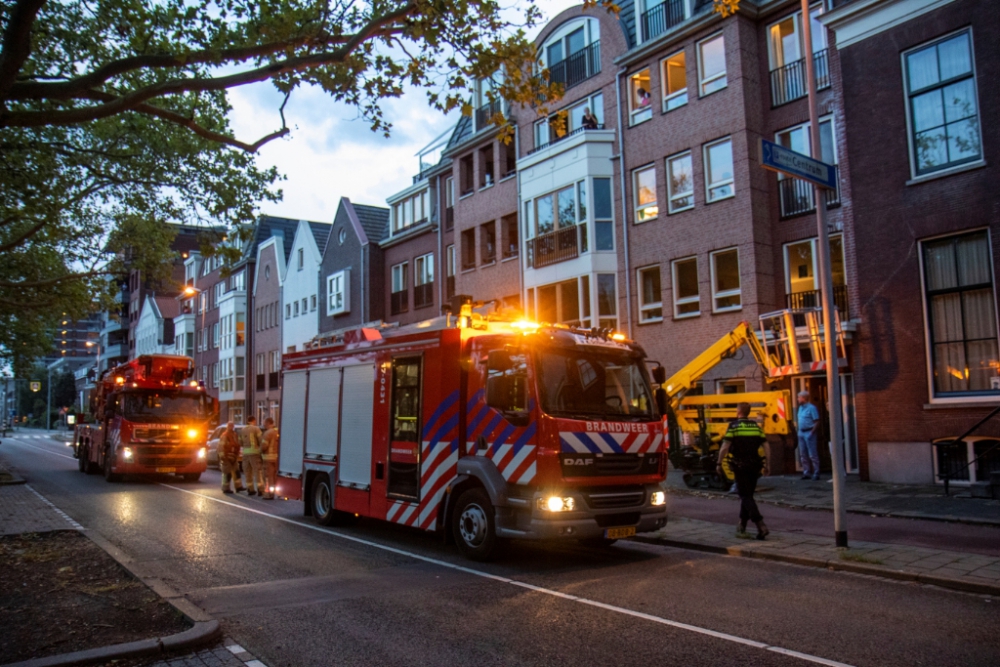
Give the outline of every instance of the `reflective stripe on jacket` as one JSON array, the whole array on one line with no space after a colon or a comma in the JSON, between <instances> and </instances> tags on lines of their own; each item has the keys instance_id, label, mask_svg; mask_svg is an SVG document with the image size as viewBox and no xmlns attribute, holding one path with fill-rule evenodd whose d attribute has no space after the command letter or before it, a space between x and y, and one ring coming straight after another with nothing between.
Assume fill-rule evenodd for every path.
<instances>
[{"instance_id":1,"label":"reflective stripe on jacket","mask_svg":"<svg viewBox=\"0 0 1000 667\"><path fill-rule=\"evenodd\" d=\"M261 430L255 425L252 424L244 427L241 431L240 437L242 444L242 451L244 456L260 454Z\"/></svg>"}]
</instances>

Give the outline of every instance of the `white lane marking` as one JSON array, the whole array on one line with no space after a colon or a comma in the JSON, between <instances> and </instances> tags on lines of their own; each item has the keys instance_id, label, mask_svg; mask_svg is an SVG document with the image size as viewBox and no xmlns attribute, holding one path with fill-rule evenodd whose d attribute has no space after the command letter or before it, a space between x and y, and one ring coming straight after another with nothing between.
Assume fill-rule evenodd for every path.
<instances>
[{"instance_id":1,"label":"white lane marking","mask_svg":"<svg viewBox=\"0 0 1000 667\"><path fill-rule=\"evenodd\" d=\"M26 488L32 492L48 506L52 509L61 517L69 523L74 529L82 531L85 530L82 526L62 510L55 505L30 485L25 484Z\"/></svg>"},{"instance_id":2,"label":"white lane marking","mask_svg":"<svg viewBox=\"0 0 1000 667\"><path fill-rule=\"evenodd\" d=\"M14 444L39 450L40 451L57 456L58 456L75 460L73 456L57 453L45 448L39 447L22 442L15 439Z\"/></svg>"},{"instance_id":3,"label":"white lane marking","mask_svg":"<svg viewBox=\"0 0 1000 667\"><path fill-rule=\"evenodd\" d=\"M345 540L483 578L528 589L543 594L646 620L668 626L751 647L774 652L805 661L830 667L852 667L851 665L720 632L600 602L566 594L559 591L537 586L425 556L375 542L337 532L321 526L304 523L186 489L160 483L164 487L185 493L312 530L325 533Z\"/></svg>"}]
</instances>

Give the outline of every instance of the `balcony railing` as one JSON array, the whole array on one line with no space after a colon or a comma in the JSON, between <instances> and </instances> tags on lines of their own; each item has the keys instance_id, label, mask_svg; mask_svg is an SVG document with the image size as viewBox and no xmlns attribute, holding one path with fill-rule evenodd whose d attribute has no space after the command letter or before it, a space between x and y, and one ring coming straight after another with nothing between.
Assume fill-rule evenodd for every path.
<instances>
[{"instance_id":1,"label":"balcony railing","mask_svg":"<svg viewBox=\"0 0 1000 667\"><path fill-rule=\"evenodd\" d=\"M776 107L806 96L808 92L805 67L805 59L803 58L771 71L772 107ZM813 53L817 90L825 89L831 85L829 68L828 49L824 49Z\"/></svg>"},{"instance_id":2,"label":"balcony railing","mask_svg":"<svg viewBox=\"0 0 1000 667\"><path fill-rule=\"evenodd\" d=\"M414 290L414 307L417 308L425 307L433 305L433 283L427 283L419 285L415 285Z\"/></svg>"},{"instance_id":3,"label":"balcony railing","mask_svg":"<svg viewBox=\"0 0 1000 667\"><path fill-rule=\"evenodd\" d=\"M820 290L803 291L786 295L787 307L790 309L796 309L819 308L822 304L822 299ZM843 322L849 320L848 294L846 285L838 285L833 288L834 298L834 302L839 312L840 320Z\"/></svg>"},{"instance_id":4,"label":"balcony railing","mask_svg":"<svg viewBox=\"0 0 1000 667\"><path fill-rule=\"evenodd\" d=\"M390 311L392 315L395 315L408 312L409 308L408 297L408 290L403 290L403 291L391 293L390 302Z\"/></svg>"},{"instance_id":5,"label":"balcony railing","mask_svg":"<svg viewBox=\"0 0 1000 667\"><path fill-rule=\"evenodd\" d=\"M588 46L570 55L561 61L553 64L549 67L550 81L554 83L561 83L568 89L601 72L600 53L600 41L596 41Z\"/></svg>"},{"instance_id":6,"label":"balcony railing","mask_svg":"<svg viewBox=\"0 0 1000 667\"><path fill-rule=\"evenodd\" d=\"M489 123L491 118L496 114L502 112L502 100L498 99L487 103L476 110L476 129L481 130Z\"/></svg>"},{"instance_id":7,"label":"balcony railing","mask_svg":"<svg viewBox=\"0 0 1000 667\"><path fill-rule=\"evenodd\" d=\"M571 226L536 237L529 242L532 253L532 267L538 268L573 259L580 255L580 235L585 228L581 226Z\"/></svg>"},{"instance_id":8,"label":"balcony railing","mask_svg":"<svg viewBox=\"0 0 1000 667\"><path fill-rule=\"evenodd\" d=\"M445 208L445 231L451 231L454 226L454 208L451 206Z\"/></svg>"},{"instance_id":9,"label":"balcony railing","mask_svg":"<svg viewBox=\"0 0 1000 667\"><path fill-rule=\"evenodd\" d=\"M644 40L650 40L662 34L685 19L684 0L666 0L666 1L641 14L642 32Z\"/></svg>"},{"instance_id":10,"label":"balcony railing","mask_svg":"<svg viewBox=\"0 0 1000 667\"><path fill-rule=\"evenodd\" d=\"M813 195L813 185L809 182L794 178L778 179L780 208L780 218L787 218L808 213L815 210ZM831 208L840 204L839 185L837 190L823 190L827 208Z\"/></svg>"},{"instance_id":11,"label":"balcony railing","mask_svg":"<svg viewBox=\"0 0 1000 667\"><path fill-rule=\"evenodd\" d=\"M526 154L531 155L539 151L546 149L553 144L564 140L570 137L575 136L588 130L588 128L580 127L559 137L551 137L548 143L546 143L533 148ZM604 124L599 124L596 129L602 130L606 128Z\"/></svg>"}]
</instances>

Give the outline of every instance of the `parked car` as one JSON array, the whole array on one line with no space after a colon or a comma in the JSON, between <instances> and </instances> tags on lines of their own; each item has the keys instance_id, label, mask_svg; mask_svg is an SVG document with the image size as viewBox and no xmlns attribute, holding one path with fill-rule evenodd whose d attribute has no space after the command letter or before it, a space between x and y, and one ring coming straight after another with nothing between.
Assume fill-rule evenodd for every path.
<instances>
[{"instance_id":1,"label":"parked car","mask_svg":"<svg viewBox=\"0 0 1000 667\"><path fill-rule=\"evenodd\" d=\"M219 468L219 458L218 449L221 436L226 429L226 425L222 424L212 431L209 437L207 445L207 465ZM236 424L234 429L238 435L243 426L243 424Z\"/></svg>"}]
</instances>

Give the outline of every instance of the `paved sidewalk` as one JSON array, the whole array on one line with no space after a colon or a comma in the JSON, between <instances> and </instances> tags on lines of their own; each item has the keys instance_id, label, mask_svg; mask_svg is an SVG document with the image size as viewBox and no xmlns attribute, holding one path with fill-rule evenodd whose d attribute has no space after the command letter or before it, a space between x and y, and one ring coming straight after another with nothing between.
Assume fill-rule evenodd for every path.
<instances>
[{"instance_id":1,"label":"paved sidewalk","mask_svg":"<svg viewBox=\"0 0 1000 667\"><path fill-rule=\"evenodd\" d=\"M0 485L0 535L9 535L25 533L33 533L72 529L81 530L81 526L39 494L28 484L18 484L16 485Z\"/></svg>"},{"instance_id":2,"label":"paved sidewalk","mask_svg":"<svg viewBox=\"0 0 1000 667\"><path fill-rule=\"evenodd\" d=\"M266 667L263 663L255 658L239 645L230 639L226 638L210 648L197 651L187 655L169 658L150 663L149 667Z\"/></svg>"},{"instance_id":3,"label":"paved sidewalk","mask_svg":"<svg viewBox=\"0 0 1000 667\"><path fill-rule=\"evenodd\" d=\"M849 549L837 549L832 536L828 538L789 533L773 532L763 541L754 540L752 535L737 537L735 523L731 525L681 518L672 518L663 530L638 536L637 540L736 556L767 559L867 574L934 585L981 594L1000 595L1000 558L959 552L901 545L890 545L872 542L851 542Z\"/></svg>"},{"instance_id":4,"label":"paved sidewalk","mask_svg":"<svg viewBox=\"0 0 1000 667\"><path fill-rule=\"evenodd\" d=\"M855 476L849 476L845 488L845 504L848 512L904 518L936 520L1000 526L1000 500L980 499L971 498L968 488L951 485L951 496L945 496L943 486L925 485L902 485L862 482ZM833 510L832 485L827 474L821 481L801 480L798 474L760 478L755 496L758 502L807 509ZM669 492L703 496L727 495L725 490L705 489L690 489L684 484L681 472L671 469L665 486Z\"/></svg>"}]
</instances>

